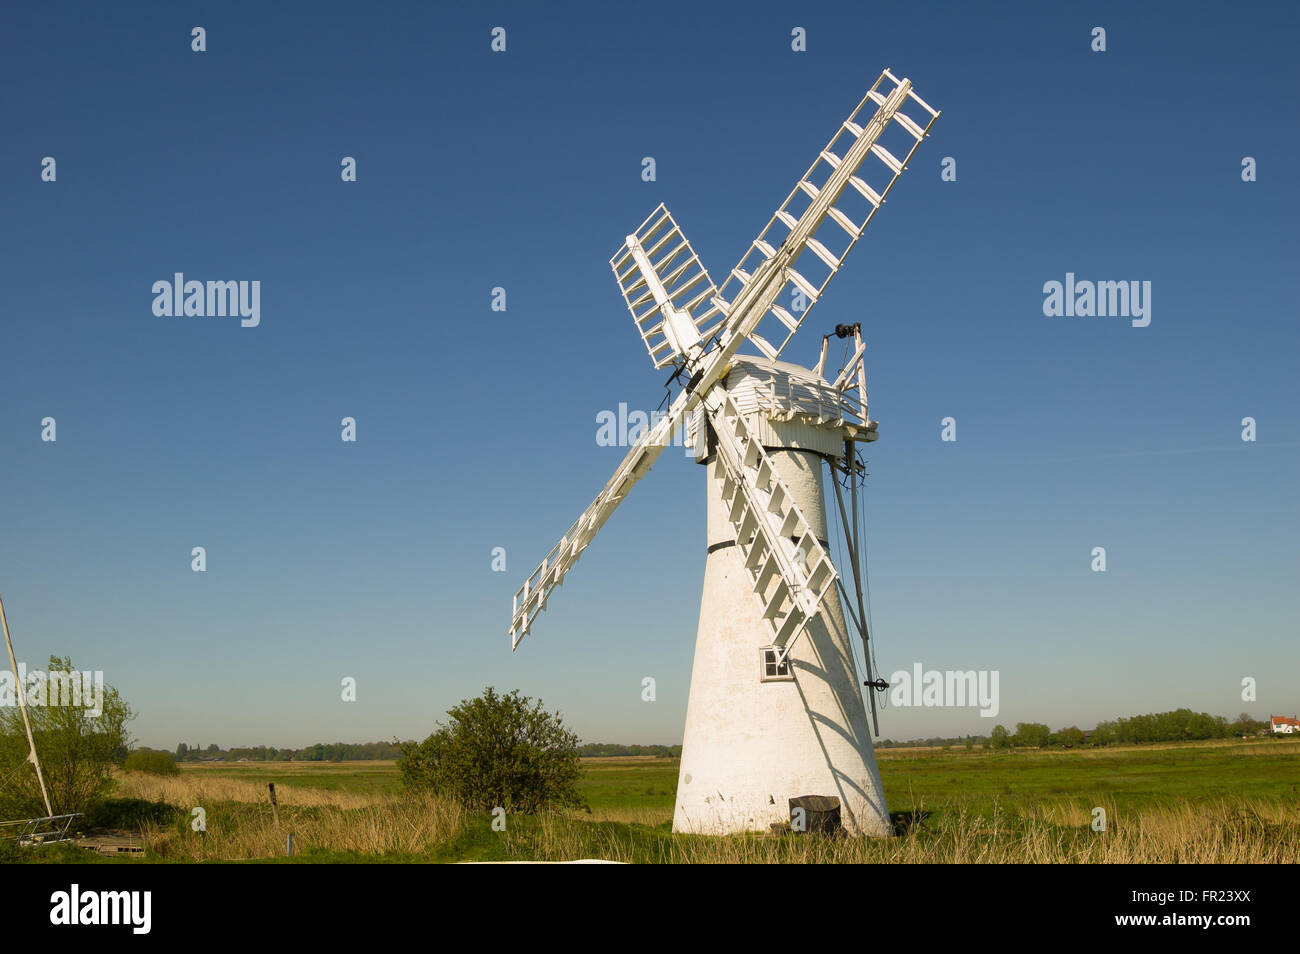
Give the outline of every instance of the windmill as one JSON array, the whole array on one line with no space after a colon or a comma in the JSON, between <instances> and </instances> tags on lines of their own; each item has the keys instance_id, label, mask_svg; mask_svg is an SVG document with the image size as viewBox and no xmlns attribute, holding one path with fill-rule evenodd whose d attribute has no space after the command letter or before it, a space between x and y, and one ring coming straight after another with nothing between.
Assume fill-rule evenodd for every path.
<instances>
[{"instance_id":1,"label":"windmill","mask_svg":"<svg viewBox=\"0 0 1300 954\"><path fill-rule=\"evenodd\" d=\"M852 352L833 379L827 380L828 334L817 366L809 370L779 358L886 198L939 114L913 92L911 83L885 70L817 157L719 289L662 203L628 238L609 262L655 369L670 368L678 390L667 411L631 448L603 489L515 594L510 636L516 649L549 599L612 513L683 427L706 469L708 550L673 829L711 834L764 829L790 821L793 801L819 795L819 809L838 811L841 825L853 834L883 834L890 831L844 608L862 642L868 684L873 684L859 569L858 490L863 473L855 444L876 440L877 424L869 419L860 325L838 325L836 336L852 340ZM829 554L823 463L829 469L853 569L854 599ZM840 481L846 483L855 518L849 518ZM748 344L757 355L738 354Z\"/></svg>"}]
</instances>

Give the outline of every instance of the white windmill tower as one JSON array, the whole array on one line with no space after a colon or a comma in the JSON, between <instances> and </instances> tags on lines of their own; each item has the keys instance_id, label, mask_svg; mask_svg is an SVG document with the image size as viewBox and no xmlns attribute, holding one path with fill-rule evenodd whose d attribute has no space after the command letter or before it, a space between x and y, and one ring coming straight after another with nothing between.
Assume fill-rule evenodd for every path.
<instances>
[{"instance_id":1,"label":"white windmill tower","mask_svg":"<svg viewBox=\"0 0 1300 954\"><path fill-rule=\"evenodd\" d=\"M632 447L605 487L515 595L510 636L516 649L550 596L634 484L643 477L679 428L688 427L707 475L707 559L673 830L713 833L766 829L791 819L790 800L812 795L835 799L842 825L853 834L885 834L890 829L844 610L867 648L858 571L859 537L844 505L840 477L848 484L855 515L861 470L855 442L876 439L876 424L868 419L861 334L857 326L837 326L839 337L853 336L853 353L833 380L826 379L827 336L817 368L801 368L778 359L881 205L939 113L914 94L911 83L885 70L794 188L720 288L716 287L671 215L661 204L628 239L610 263L656 369L672 366L679 389L666 414ZM829 556L822 462L828 465L852 561L856 600L850 597ZM782 304L788 291L804 308ZM748 343L759 355L737 354ZM870 651L864 659L870 681Z\"/></svg>"}]
</instances>

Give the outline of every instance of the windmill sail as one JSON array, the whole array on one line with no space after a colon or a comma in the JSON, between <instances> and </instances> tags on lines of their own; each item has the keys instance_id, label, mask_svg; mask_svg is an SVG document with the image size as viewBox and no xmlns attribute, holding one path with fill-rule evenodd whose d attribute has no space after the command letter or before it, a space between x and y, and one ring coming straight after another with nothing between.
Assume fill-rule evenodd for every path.
<instances>
[{"instance_id":1,"label":"windmill sail","mask_svg":"<svg viewBox=\"0 0 1300 954\"><path fill-rule=\"evenodd\" d=\"M683 391L673 403L668 414L647 431L632 447L599 494L515 594L512 623L509 631L514 649L529 631L536 615L545 608L553 589L561 584L565 575L580 557L597 533L637 482L648 472L685 417L688 403L693 406L699 398Z\"/></svg>"},{"instance_id":2,"label":"windmill sail","mask_svg":"<svg viewBox=\"0 0 1300 954\"><path fill-rule=\"evenodd\" d=\"M627 240L610 264L628 308L643 339L655 368L665 367L686 350L687 341L706 341L723 323L722 311L714 301L718 290L685 236L662 202ZM685 329L674 334L674 319L687 325Z\"/></svg>"},{"instance_id":3,"label":"windmill sail","mask_svg":"<svg viewBox=\"0 0 1300 954\"><path fill-rule=\"evenodd\" d=\"M804 174L724 282L717 297L719 306L728 313L728 333L743 336L768 358L779 357L886 198L939 114L913 92L910 80L896 78L887 68ZM868 121L862 122L869 103L876 108Z\"/></svg>"}]
</instances>

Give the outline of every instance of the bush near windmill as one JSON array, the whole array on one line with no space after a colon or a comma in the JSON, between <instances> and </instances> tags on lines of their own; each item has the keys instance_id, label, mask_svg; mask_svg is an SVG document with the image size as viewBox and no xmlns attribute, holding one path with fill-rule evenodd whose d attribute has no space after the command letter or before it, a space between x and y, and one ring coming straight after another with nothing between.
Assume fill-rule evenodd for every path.
<instances>
[{"instance_id":1,"label":"bush near windmill","mask_svg":"<svg viewBox=\"0 0 1300 954\"><path fill-rule=\"evenodd\" d=\"M163 776L178 776L181 770L170 753L146 748L142 748L131 753L124 761L122 767L123 771L134 771Z\"/></svg>"},{"instance_id":2,"label":"bush near windmill","mask_svg":"<svg viewBox=\"0 0 1300 954\"><path fill-rule=\"evenodd\" d=\"M559 713L547 713L540 699L535 701L515 690L502 696L489 686L478 698L463 701L448 711L449 721L419 744L404 743L398 765L405 787L414 790L426 790L452 799L472 812L487 812L503 807L507 812L531 814L546 810L577 807L583 803L576 786L580 775L579 738L565 727Z\"/></svg>"}]
</instances>

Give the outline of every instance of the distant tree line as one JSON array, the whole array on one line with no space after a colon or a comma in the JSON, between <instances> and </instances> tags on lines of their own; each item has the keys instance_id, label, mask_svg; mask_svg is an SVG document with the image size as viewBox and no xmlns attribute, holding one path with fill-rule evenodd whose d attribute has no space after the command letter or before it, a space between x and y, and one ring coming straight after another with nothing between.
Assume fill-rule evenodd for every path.
<instances>
[{"instance_id":1,"label":"distant tree line","mask_svg":"<svg viewBox=\"0 0 1300 954\"><path fill-rule=\"evenodd\" d=\"M1269 722L1254 719L1244 712L1233 723L1222 717L1184 708L1167 712L1146 714L1100 722L1093 730L1086 731L1072 725L1053 732L1046 724L1030 722L1017 723L1013 733L1002 725L995 725L989 735L897 741L886 739L875 744L877 748L909 746L963 746L969 749L978 745L995 750L1018 748L1063 748L1098 747L1114 744L1137 744L1157 742L1200 740L1258 735L1268 730Z\"/></svg>"},{"instance_id":2,"label":"distant tree line","mask_svg":"<svg viewBox=\"0 0 1300 954\"><path fill-rule=\"evenodd\" d=\"M647 756L671 758L681 756L682 745L625 745L610 743L587 743L579 746L578 752L581 757Z\"/></svg>"},{"instance_id":3,"label":"distant tree line","mask_svg":"<svg viewBox=\"0 0 1300 954\"><path fill-rule=\"evenodd\" d=\"M1099 723L1094 734L1106 742L1135 743L1224 738L1248 734L1263 727L1264 723L1257 724L1243 713L1235 723L1229 723L1225 718L1204 713L1195 713L1186 708L1168 712L1135 716L1131 718Z\"/></svg>"},{"instance_id":4,"label":"distant tree line","mask_svg":"<svg viewBox=\"0 0 1300 954\"><path fill-rule=\"evenodd\" d=\"M909 747L948 747L961 746L967 748L987 744L988 737L981 735L969 735L957 737L934 737L905 740L881 739L873 743L874 748Z\"/></svg>"},{"instance_id":5,"label":"distant tree line","mask_svg":"<svg viewBox=\"0 0 1300 954\"><path fill-rule=\"evenodd\" d=\"M300 749L263 746L223 748L216 744L204 746L179 743L173 756L177 762L191 762L221 760L236 761L243 759L250 761L323 761L392 760L402 757L404 742L344 743L319 743ZM580 757L647 756L671 758L681 756L681 745L624 745L612 743L589 743L579 746Z\"/></svg>"},{"instance_id":6,"label":"distant tree line","mask_svg":"<svg viewBox=\"0 0 1300 954\"><path fill-rule=\"evenodd\" d=\"M191 762L221 760L236 761L243 759L250 761L323 761L392 760L401 756L401 742L388 742L344 743L319 743L299 749L268 746L236 747L225 749L214 743L204 747L200 745L191 746L180 742L175 751L175 759L179 762Z\"/></svg>"},{"instance_id":7,"label":"distant tree line","mask_svg":"<svg viewBox=\"0 0 1300 954\"><path fill-rule=\"evenodd\" d=\"M403 741L387 742L345 743L319 743L303 748L280 748L272 746L260 746L224 748L214 743L206 746L181 743L175 749L174 758L177 762L224 761L319 761L392 760L403 757ZM580 757L649 756L669 758L681 756L681 745L624 745L612 743L589 743L579 746Z\"/></svg>"},{"instance_id":8,"label":"distant tree line","mask_svg":"<svg viewBox=\"0 0 1300 954\"><path fill-rule=\"evenodd\" d=\"M1226 718L1184 708L1167 712L1146 714L1100 722L1090 731L1072 725L1053 731L1045 723L1017 722L1014 733L1002 725L995 725L990 734L903 740L886 739L875 742L875 748L908 747L983 747L991 749L1100 747L1108 745L1224 738L1268 734L1269 723L1243 713L1231 723ZM260 746L224 749L215 744L190 746L183 742L177 746L174 757L177 762L220 761L323 761L394 760L402 757L405 743L394 740L390 742L342 743L318 743L301 749ZM584 743L577 748L580 757L650 756L664 758L681 757L682 745L626 745L614 743Z\"/></svg>"}]
</instances>

